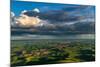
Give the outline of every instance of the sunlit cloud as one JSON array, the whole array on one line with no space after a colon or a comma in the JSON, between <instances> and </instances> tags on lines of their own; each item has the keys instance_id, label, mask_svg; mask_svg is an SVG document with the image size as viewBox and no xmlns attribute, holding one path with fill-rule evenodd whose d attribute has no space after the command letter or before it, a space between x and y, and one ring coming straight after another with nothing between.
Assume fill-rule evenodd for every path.
<instances>
[{"instance_id":1,"label":"sunlit cloud","mask_svg":"<svg viewBox=\"0 0 100 67\"><path fill-rule=\"evenodd\" d=\"M37 17L30 17L26 15L22 14L24 15L22 15L18 18L17 19L17 23L18 25L27 27L32 26L37 26L39 24L41 20Z\"/></svg>"}]
</instances>

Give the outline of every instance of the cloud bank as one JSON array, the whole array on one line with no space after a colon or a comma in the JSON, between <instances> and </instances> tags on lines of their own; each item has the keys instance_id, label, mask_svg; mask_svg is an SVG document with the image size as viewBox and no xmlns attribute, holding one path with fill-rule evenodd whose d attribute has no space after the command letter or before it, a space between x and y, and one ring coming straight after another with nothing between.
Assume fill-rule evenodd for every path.
<instances>
[{"instance_id":1,"label":"cloud bank","mask_svg":"<svg viewBox=\"0 0 100 67\"><path fill-rule=\"evenodd\" d=\"M23 10L20 15L21 16L16 17L14 13L12 11L11 14L11 24L12 30L11 28L12 34L16 35L15 34L17 35L22 34L42 34L55 35L59 34L57 35L61 34L59 35L63 34L61 35L68 34L75 34L79 33L77 34L88 33L94 33L95 31L95 13L93 9L93 6L72 6L68 7L63 7L62 9L58 10L48 10L44 12L40 12L42 11L40 10L37 8L36 8L32 10Z\"/></svg>"}]
</instances>

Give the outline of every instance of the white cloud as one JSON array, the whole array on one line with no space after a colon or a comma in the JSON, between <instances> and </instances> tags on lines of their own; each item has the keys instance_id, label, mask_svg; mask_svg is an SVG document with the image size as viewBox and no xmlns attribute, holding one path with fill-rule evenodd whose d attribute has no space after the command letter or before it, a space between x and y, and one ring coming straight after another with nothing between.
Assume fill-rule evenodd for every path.
<instances>
[{"instance_id":1,"label":"white cloud","mask_svg":"<svg viewBox=\"0 0 100 67\"><path fill-rule=\"evenodd\" d=\"M24 10L20 13L22 14L28 11L26 10Z\"/></svg>"},{"instance_id":2,"label":"white cloud","mask_svg":"<svg viewBox=\"0 0 100 67\"><path fill-rule=\"evenodd\" d=\"M16 20L18 25L26 27L34 26L38 26L36 25L40 24L41 19L40 19L37 17L30 17L26 15L22 14L24 15L22 15L18 18Z\"/></svg>"},{"instance_id":3,"label":"white cloud","mask_svg":"<svg viewBox=\"0 0 100 67\"><path fill-rule=\"evenodd\" d=\"M13 12L11 12L11 17L14 17L15 15L15 13Z\"/></svg>"},{"instance_id":4,"label":"white cloud","mask_svg":"<svg viewBox=\"0 0 100 67\"><path fill-rule=\"evenodd\" d=\"M32 10L36 12L38 13L41 11L37 8L36 8Z\"/></svg>"}]
</instances>

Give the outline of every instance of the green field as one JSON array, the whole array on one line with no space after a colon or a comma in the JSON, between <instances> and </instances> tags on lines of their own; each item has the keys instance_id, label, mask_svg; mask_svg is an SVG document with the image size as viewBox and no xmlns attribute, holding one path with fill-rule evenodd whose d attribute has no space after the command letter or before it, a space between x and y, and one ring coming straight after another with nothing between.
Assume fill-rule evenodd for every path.
<instances>
[{"instance_id":1,"label":"green field","mask_svg":"<svg viewBox=\"0 0 100 67\"><path fill-rule=\"evenodd\" d=\"M73 40L75 39L71 40L55 39L44 39L42 40L38 39L36 40L11 40L11 66L18 66L33 65L48 64L63 63L81 62L95 61L95 41L93 40L88 39L86 40L82 39L84 40Z\"/></svg>"}]
</instances>

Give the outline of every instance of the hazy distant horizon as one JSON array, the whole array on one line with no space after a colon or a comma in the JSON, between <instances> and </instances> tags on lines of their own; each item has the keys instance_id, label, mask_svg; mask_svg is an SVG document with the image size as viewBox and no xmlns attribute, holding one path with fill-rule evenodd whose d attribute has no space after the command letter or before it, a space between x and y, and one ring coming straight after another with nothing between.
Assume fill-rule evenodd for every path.
<instances>
[{"instance_id":1,"label":"hazy distant horizon","mask_svg":"<svg viewBox=\"0 0 100 67\"><path fill-rule=\"evenodd\" d=\"M34 39L32 40L37 39L95 39L95 35L93 34L75 34L77 35L73 34L75 35L59 35L61 36L57 35L30 35L16 36L11 36L11 40L27 40Z\"/></svg>"}]
</instances>

